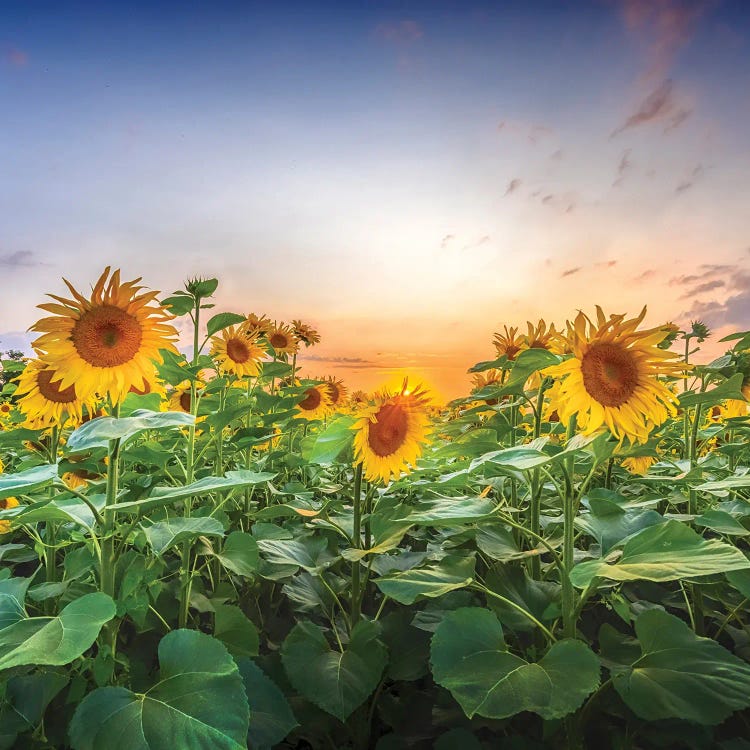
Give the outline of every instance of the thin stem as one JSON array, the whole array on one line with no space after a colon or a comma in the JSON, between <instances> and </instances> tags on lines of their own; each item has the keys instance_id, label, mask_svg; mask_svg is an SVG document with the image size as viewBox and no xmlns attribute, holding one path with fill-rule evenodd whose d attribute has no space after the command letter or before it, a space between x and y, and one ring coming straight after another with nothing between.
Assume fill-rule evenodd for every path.
<instances>
[{"instance_id":1,"label":"thin stem","mask_svg":"<svg viewBox=\"0 0 750 750\"><path fill-rule=\"evenodd\" d=\"M355 471L353 501L353 522L352 545L354 549L361 549L361 489L363 464L358 462ZM352 562L351 581L352 585L351 598L351 626L354 627L360 620L362 598L360 588L360 572L361 564L359 559Z\"/></svg>"},{"instance_id":2,"label":"thin stem","mask_svg":"<svg viewBox=\"0 0 750 750\"><path fill-rule=\"evenodd\" d=\"M566 466L565 470L566 489L563 501L563 524L564 528L563 557L563 566L565 570L562 580L562 600L563 630L565 638L575 638L576 632L575 609L576 611L575 592L570 577L574 562L574 531L575 509L575 495L573 486L574 456L565 459ZM572 438L576 428L576 417L574 414L569 421L567 432L568 441Z\"/></svg>"},{"instance_id":3,"label":"thin stem","mask_svg":"<svg viewBox=\"0 0 750 750\"><path fill-rule=\"evenodd\" d=\"M550 630L545 627L537 618L518 604L507 598L478 583L474 583L470 587L494 598L513 608L524 616L537 626L553 643L556 639Z\"/></svg>"}]
</instances>

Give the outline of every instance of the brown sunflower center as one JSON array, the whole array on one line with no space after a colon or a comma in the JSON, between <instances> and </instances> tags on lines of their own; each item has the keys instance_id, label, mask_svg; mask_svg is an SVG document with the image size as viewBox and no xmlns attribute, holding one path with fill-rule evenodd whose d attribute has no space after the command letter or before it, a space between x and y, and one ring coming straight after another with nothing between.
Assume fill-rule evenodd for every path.
<instances>
[{"instance_id":1,"label":"brown sunflower center","mask_svg":"<svg viewBox=\"0 0 750 750\"><path fill-rule=\"evenodd\" d=\"M534 349L543 349L548 350L549 348L548 344L544 340L540 339L535 339L529 344L529 348Z\"/></svg>"},{"instance_id":2,"label":"brown sunflower center","mask_svg":"<svg viewBox=\"0 0 750 750\"><path fill-rule=\"evenodd\" d=\"M328 390L331 397L332 404L337 404L340 398L340 390L337 384L332 382L328 382Z\"/></svg>"},{"instance_id":3,"label":"brown sunflower center","mask_svg":"<svg viewBox=\"0 0 750 750\"><path fill-rule=\"evenodd\" d=\"M52 377L56 374L51 370L41 370L37 376L37 383L40 393L49 401L57 403L70 403L76 401L76 394L74 386L70 386L64 389L60 389L61 381L52 382Z\"/></svg>"},{"instance_id":4,"label":"brown sunflower center","mask_svg":"<svg viewBox=\"0 0 750 750\"><path fill-rule=\"evenodd\" d=\"M390 456L402 446L408 432L408 415L406 409L398 404L384 404L375 415L375 422L369 423L368 438L368 443L373 452L380 457Z\"/></svg>"},{"instance_id":5,"label":"brown sunflower center","mask_svg":"<svg viewBox=\"0 0 750 750\"><path fill-rule=\"evenodd\" d=\"M321 393L316 388L312 388L305 391L306 398L299 403L299 407L304 410L314 410L320 405L322 398Z\"/></svg>"},{"instance_id":6,"label":"brown sunflower center","mask_svg":"<svg viewBox=\"0 0 750 750\"><path fill-rule=\"evenodd\" d=\"M137 395L146 395L151 393L152 389L151 384L147 381L143 379L143 387L139 388L133 384L128 391Z\"/></svg>"},{"instance_id":7,"label":"brown sunflower center","mask_svg":"<svg viewBox=\"0 0 750 750\"><path fill-rule=\"evenodd\" d=\"M505 354L508 360L514 360L516 356L520 351L520 347L513 344L509 344L505 350Z\"/></svg>"},{"instance_id":8,"label":"brown sunflower center","mask_svg":"<svg viewBox=\"0 0 750 750\"><path fill-rule=\"evenodd\" d=\"M638 385L638 369L636 361L632 353L618 345L606 343L592 345L584 355L581 363L584 386L589 395L604 406L617 407L628 401Z\"/></svg>"},{"instance_id":9,"label":"brown sunflower center","mask_svg":"<svg viewBox=\"0 0 750 750\"><path fill-rule=\"evenodd\" d=\"M287 347L288 343L287 337L283 334L278 332L271 335L269 342L274 349L282 349Z\"/></svg>"},{"instance_id":10,"label":"brown sunflower center","mask_svg":"<svg viewBox=\"0 0 750 750\"><path fill-rule=\"evenodd\" d=\"M120 308L112 305L105 305L89 310L76 322L71 335L74 346L81 358L94 367L114 367L130 362L140 349L143 333L140 323L136 318Z\"/></svg>"},{"instance_id":11,"label":"brown sunflower center","mask_svg":"<svg viewBox=\"0 0 750 750\"><path fill-rule=\"evenodd\" d=\"M191 395L190 391L185 391L180 395L179 400L180 407L186 412L189 413L191 410Z\"/></svg>"},{"instance_id":12,"label":"brown sunflower center","mask_svg":"<svg viewBox=\"0 0 750 750\"><path fill-rule=\"evenodd\" d=\"M237 337L233 337L228 339L226 347L227 355L233 362L240 364L247 362L250 358L250 351L246 342Z\"/></svg>"}]
</instances>

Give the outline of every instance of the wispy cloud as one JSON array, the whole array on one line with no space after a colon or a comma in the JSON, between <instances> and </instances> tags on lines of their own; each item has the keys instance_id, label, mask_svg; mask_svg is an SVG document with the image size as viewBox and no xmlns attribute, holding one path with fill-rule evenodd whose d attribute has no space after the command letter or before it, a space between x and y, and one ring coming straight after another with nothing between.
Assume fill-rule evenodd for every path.
<instances>
[{"instance_id":1,"label":"wispy cloud","mask_svg":"<svg viewBox=\"0 0 750 750\"><path fill-rule=\"evenodd\" d=\"M631 149L626 149L622 154L617 168L616 177L612 184L614 188L621 186L627 171L631 169L633 165L630 157Z\"/></svg>"},{"instance_id":2,"label":"wispy cloud","mask_svg":"<svg viewBox=\"0 0 750 750\"><path fill-rule=\"evenodd\" d=\"M446 249L451 242L455 239L455 234L446 234L442 239L440 245L442 249Z\"/></svg>"},{"instance_id":3,"label":"wispy cloud","mask_svg":"<svg viewBox=\"0 0 750 750\"><path fill-rule=\"evenodd\" d=\"M0 56L3 61L10 66L18 68L25 67L29 61L29 56L27 52L16 47L10 46L5 48L0 52Z\"/></svg>"},{"instance_id":4,"label":"wispy cloud","mask_svg":"<svg viewBox=\"0 0 750 750\"><path fill-rule=\"evenodd\" d=\"M554 135L554 130L550 127L544 124L508 119L504 119L498 123L497 129L500 133L522 138L532 145L536 145L540 142Z\"/></svg>"},{"instance_id":5,"label":"wispy cloud","mask_svg":"<svg viewBox=\"0 0 750 750\"><path fill-rule=\"evenodd\" d=\"M689 175L685 178L676 186L675 191L676 195L682 193L692 188L696 181L702 177L705 171L704 167L700 163L690 171Z\"/></svg>"},{"instance_id":6,"label":"wispy cloud","mask_svg":"<svg viewBox=\"0 0 750 750\"><path fill-rule=\"evenodd\" d=\"M34 261L34 255L33 251L17 251L0 255L0 267L12 268L38 266L38 262Z\"/></svg>"},{"instance_id":7,"label":"wispy cloud","mask_svg":"<svg viewBox=\"0 0 750 750\"><path fill-rule=\"evenodd\" d=\"M706 281L688 290L680 299L688 299L726 286L725 281L718 279Z\"/></svg>"},{"instance_id":8,"label":"wispy cloud","mask_svg":"<svg viewBox=\"0 0 750 750\"><path fill-rule=\"evenodd\" d=\"M349 365L370 365L375 363L371 360L359 357L329 356L324 356L312 354L299 354L298 359L305 362L310 361L328 363L333 363Z\"/></svg>"},{"instance_id":9,"label":"wispy cloud","mask_svg":"<svg viewBox=\"0 0 750 750\"><path fill-rule=\"evenodd\" d=\"M634 282L642 282L648 280L656 275L656 269L647 269L633 279Z\"/></svg>"},{"instance_id":10,"label":"wispy cloud","mask_svg":"<svg viewBox=\"0 0 750 750\"><path fill-rule=\"evenodd\" d=\"M575 268L568 269L562 272L561 274L561 278L570 276L575 274L579 272L582 268L583 267L573 267Z\"/></svg>"},{"instance_id":11,"label":"wispy cloud","mask_svg":"<svg viewBox=\"0 0 750 750\"><path fill-rule=\"evenodd\" d=\"M421 39L424 35L424 31L420 24L410 18L397 21L385 22L378 25L375 29L375 35L385 41L397 44L408 44Z\"/></svg>"},{"instance_id":12,"label":"wispy cloud","mask_svg":"<svg viewBox=\"0 0 750 750\"><path fill-rule=\"evenodd\" d=\"M691 112L686 106L682 105L675 94L673 80L665 79L646 95L622 124L613 131L609 138L613 138L627 130L650 123L658 122L665 124L665 132L670 132L687 119Z\"/></svg>"},{"instance_id":13,"label":"wispy cloud","mask_svg":"<svg viewBox=\"0 0 750 750\"><path fill-rule=\"evenodd\" d=\"M506 196L513 193L521 186L522 182L521 178L513 178L509 183L504 195Z\"/></svg>"}]
</instances>

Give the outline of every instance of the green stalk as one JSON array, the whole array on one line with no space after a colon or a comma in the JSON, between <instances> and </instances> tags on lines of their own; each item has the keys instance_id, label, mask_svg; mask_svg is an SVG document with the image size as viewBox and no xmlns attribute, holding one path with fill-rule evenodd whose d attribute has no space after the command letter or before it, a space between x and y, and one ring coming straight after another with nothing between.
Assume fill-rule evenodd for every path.
<instances>
[{"instance_id":1,"label":"green stalk","mask_svg":"<svg viewBox=\"0 0 750 750\"><path fill-rule=\"evenodd\" d=\"M353 500L353 522L352 545L354 549L361 549L361 496L362 474L363 467L362 463L358 463L355 470ZM352 586L351 595L351 613L350 617L352 628L358 623L361 615L362 592L360 590L360 560L355 560L352 564L351 582Z\"/></svg>"},{"instance_id":2,"label":"green stalk","mask_svg":"<svg viewBox=\"0 0 750 750\"><path fill-rule=\"evenodd\" d=\"M695 629L696 634L702 636L705 634L705 627L704 608L702 592L700 588L700 584L690 584L693 602ZM695 408L694 417L688 446L689 450L690 469L691 471L697 466L697 439L702 409L701 404L697 404ZM692 517L698 514L697 502L697 491L691 487L689 491L688 508L688 512Z\"/></svg>"},{"instance_id":3,"label":"green stalk","mask_svg":"<svg viewBox=\"0 0 750 750\"><path fill-rule=\"evenodd\" d=\"M563 632L565 638L576 638L576 621L575 614L576 606L574 589L569 576L574 564L574 527L575 513L574 470L574 456L565 459L565 491L563 499L563 519L564 527L563 560L564 573L562 583L562 598ZM576 417L574 414L569 421L567 431L567 440L571 440L576 428Z\"/></svg>"},{"instance_id":4,"label":"green stalk","mask_svg":"<svg viewBox=\"0 0 750 750\"><path fill-rule=\"evenodd\" d=\"M191 570L191 542L187 540L182 544L180 565L181 575L180 600L178 623L179 628L185 628L187 624L192 581ZM195 450L195 422L188 428L188 439L186 461L186 484L191 484L194 480ZM197 363L199 354L199 332L200 298L196 296L193 318L194 328L192 365L193 369ZM195 378L191 382L190 413L194 418L197 414L197 390ZM192 497L187 497L184 502L184 517L190 518L192 510Z\"/></svg>"},{"instance_id":5,"label":"green stalk","mask_svg":"<svg viewBox=\"0 0 750 750\"><path fill-rule=\"evenodd\" d=\"M532 473L531 482L531 491L529 515L529 523L531 532L537 537L540 535L541 493L540 471L537 467ZM538 439L541 434L543 402L545 387L545 379L543 376L538 390L534 415L534 439ZM533 579L539 580L541 576L541 562L538 555L533 555L530 561L530 572Z\"/></svg>"}]
</instances>

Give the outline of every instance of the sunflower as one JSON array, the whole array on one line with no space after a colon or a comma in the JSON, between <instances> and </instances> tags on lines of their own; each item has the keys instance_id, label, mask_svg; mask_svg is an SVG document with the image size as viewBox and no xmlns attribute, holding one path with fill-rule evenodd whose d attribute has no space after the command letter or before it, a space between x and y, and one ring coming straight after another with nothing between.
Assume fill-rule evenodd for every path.
<instances>
[{"instance_id":1,"label":"sunflower","mask_svg":"<svg viewBox=\"0 0 750 750\"><path fill-rule=\"evenodd\" d=\"M335 408L340 408L346 399L348 391L342 380L333 376L329 376L322 379L324 384L327 388L331 401L331 406Z\"/></svg>"},{"instance_id":2,"label":"sunflower","mask_svg":"<svg viewBox=\"0 0 750 750\"><path fill-rule=\"evenodd\" d=\"M57 302L38 305L41 309L54 314L38 321L31 329L43 334L32 344L43 351L42 359L59 375L61 391L75 385L79 398L85 398L96 392L108 396L113 403L119 403L133 385L140 386L144 380L155 377L155 362L161 362L160 348L176 351L172 342L178 333L168 322L173 317L156 302L157 291L141 293L140 278L121 283L119 269L113 272L107 267L94 286L90 299L86 299L69 282L65 281L74 299L49 295Z\"/></svg>"},{"instance_id":3,"label":"sunflower","mask_svg":"<svg viewBox=\"0 0 750 750\"><path fill-rule=\"evenodd\" d=\"M381 479L386 483L393 474L398 475L416 462L423 450L428 422L427 408L428 398L420 386L412 390L408 389L406 380L400 391L394 394L384 391L376 395L375 402L352 427L355 432L354 442L355 460L362 463L365 478L371 481Z\"/></svg>"},{"instance_id":4,"label":"sunflower","mask_svg":"<svg viewBox=\"0 0 750 750\"><path fill-rule=\"evenodd\" d=\"M273 327L265 336L276 354L294 354L298 348L298 341L291 327L282 323L276 323Z\"/></svg>"},{"instance_id":5,"label":"sunflower","mask_svg":"<svg viewBox=\"0 0 750 750\"><path fill-rule=\"evenodd\" d=\"M304 398L296 405L300 410L299 416L305 419L310 420L321 419L328 415L332 410L331 397L329 391L328 385L324 383L319 383L309 388L302 394Z\"/></svg>"},{"instance_id":6,"label":"sunflower","mask_svg":"<svg viewBox=\"0 0 750 750\"><path fill-rule=\"evenodd\" d=\"M255 449L262 452L268 450L269 448L273 448L277 447L281 438L282 432L280 428L276 426L273 431L273 435L267 441L254 445Z\"/></svg>"},{"instance_id":7,"label":"sunflower","mask_svg":"<svg viewBox=\"0 0 750 750\"><path fill-rule=\"evenodd\" d=\"M5 497L7 498L0 499L0 510L4 510L20 506L16 497ZM7 519L0 519L0 534L7 534L11 529L11 520Z\"/></svg>"},{"instance_id":8,"label":"sunflower","mask_svg":"<svg viewBox=\"0 0 750 750\"><path fill-rule=\"evenodd\" d=\"M94 405L94 399L90 396L85 399L78 398L75 384L63 388L59 374L39 359L30 361L18 379L19 383L16 393L19 397L18 408L25 417L27 425L35 429L41 429L55 425L60 426L68 420L76 426L83 421L83 409L91 410Z\"/></svg>"},{"instance_id":9,"label":"sunflower","mask_svg":"<svg viewBox=\"0 0 750 750\"><path fill-rule=\"evenodd\" d=\"M642 476L646 474L651 466L658 462L654 456L630 456L622 460L622 465L629 473Z\"/></svg>"},{"instance_id":10,"label":"sunflower","mask_svg":"<svg viewBox=\"0 0 750 750\"><path fill-rule=\"evenodd\" d=\"M155 393L159 395L161 399L166 399L166 389L164 383L157 378L149 379L144 378L140 385L133 384L129 389L129 393L141 396Z\"/></svg>"},{"instance_id":11,"label":"sunflower","mask_svg":"<svg viewBox=\"0 0 750 750\"><path fill-rule=\"evenodd\" d=\"M295 336L308 347L316 344L320 342L321 338L318 332L308 324L304 323L300 320L292 320L292 326Z\"/></svg>"},{"instance_id":12,"label":"sunflower","mask_svg":"<svg viewBox=\"0 0 750 750\"><path fill-rule=\"evenodd\" d=\"M102 476L82 469L63 473L61 477L62 480L69 489L76 490L87 487L89 481L100 478Z\"/></svg>"},{"instance_id":13,"label":"sunflower","mask_svg":"<svg viewBox=\"0 0 750 750\"><path fill-rule=\"evenodd\" d=\"M254 313L249 313L244 324L247 328L248 333L251 334L255 333L261 336L265 335L273 329L273 324L266 315L261 315L259 316Z\"/></svg>"},{"instance_id":14,"label":"sunflower","mask_svg":"<svg viewBox=\"0 0 750 750\"><path fill-rule=\"evenodd\" d=\"M168 407L172 411L179 411L187 413L191 413L191 381L186 380L175 386L169 395ZM205 384L196 380L196 393L200 398L200 392L205 388Z\"/></svg>"},{"instance_id":15,"label":"sunflower","mask_svg":"<svg viewBox=\"0 0 750 750\"><path fill-rule=\"evenodd\" d=\"M473 375L472 380L473 387L471 391L472 395L477 392L489 386L496 385L502 385L504 372L495 368L491 368ZM499 399L495 398L483 399L487 405L498 405Z\"/></svg>"},{"instance_id":16,"label":"sunflower","mask_svg":"<svg viewBox=\"0 0 750 750\"><path fill-rule=\"evenodd\" d=\"M504 325L504 333L495 333L493 341L497 351L498 357L504 356L510 361L514 360L519 353L527 347L522 335L517 337L518 327L513 327L509 328Z\"/></svg>"},{"instance_id":17,"label":"sunflower","mask_svg":"<svg viewBox=\"0 0 750 750\"><path fill-rule=\"evenodd\" d=\"M613 315L608 319L597 305L597 321L593 322L581 312L577 316L574 325L569 326L572 357L543 371L545 375L564 378L550 405L565 423L576 414L578 425L587 435L606 425L618 440L645 442L652 428L661 424L676 413L677 396L663 383L658 380L659 375L677 375L685 371L684 362L674 360L676 355L657 348L665 335L663 327L640 331L636 330L646 315L646 308L635 318L626 321L624 315Z\"/></svg>"},{"instance_id":18,"label":"sunflower","mask_svg":"<svg viewBox=\"0 0 750 750\"><path fill-rule=\"evenodd\" d=\"M562 353L562 347L561 334L555 328L554 323L550 324L549 328L544 320L540 319L536 325L529 321L527 321L528 334L524 337L524 342L529 349L544 349L556 354Z\"/></svg>"},{"instance_id":19,"label":"sunflower","mask_svg":"<svg viewBox=\"0 0 750 750\"><path fill-rule=\"evenodd\" d=\"M244 323L238 326L230 326L211 339L211 354L215 359L220 370L225 373L231 373L239 377L250 376L257 376L259 372L259 362L267 354L266 350L259 342L259 334L255 332L251 333L248 325Z\"/></svg>"}]
</instances>

